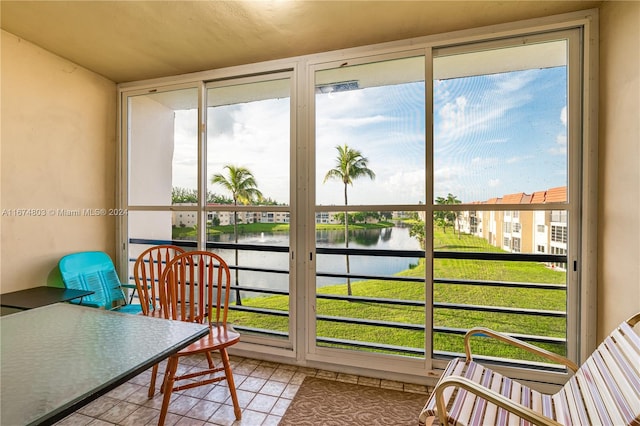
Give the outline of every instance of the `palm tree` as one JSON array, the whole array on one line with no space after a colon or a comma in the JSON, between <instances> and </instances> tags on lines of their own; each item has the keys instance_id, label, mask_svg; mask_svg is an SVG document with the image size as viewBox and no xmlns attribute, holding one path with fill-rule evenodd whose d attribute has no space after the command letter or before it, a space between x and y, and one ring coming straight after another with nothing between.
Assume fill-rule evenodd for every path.
<instances>
[{"instance_id":1,"label":"palm tree","mask_svg":"<svg viewBox=\"0 0 640 426\"><path fill-rule=\"evenodd\" d=\"M263 197L262 193L257 189L257 183L252 173L246 168L241 166L225 165L224 167L228 172L228 177L220 173L212 175L211 183L220 185L230 192L232 195L234 206L238 206L238 202L245 205L251 203L255 200L261 200ZM238 224L237 210L234 209L234 242L238 242ZM236 289L236 305L242 305L240 291ZM235 253L235 265L238 266L238 251L236 248ZM235 269L236 286L239 286L238 275L238 270Z\"/></svg>"},{"instance_id":2,"label":"palm tree","mask_svg":"<svg viewBox=\"0 0 640 426\"><path fill-rule=\"evenodd\" d=\"M443 231L446 232L446 224L451 223L455 233L455 229L457 225L458 229L458 235L460 239L459 211L437 211L436 214L436 219L441 223L443 227ZM436 197L436 203L441 205L446 204L450 205L455 204L459 204L462 202L454 195L449 192L446 198L442 197Z\"/></svg>"},{"instance_id":3,"label":"palm tree","mask_svg":"<svg viewBox=\"0 0 640 426\"><path fill-rule=\"evenodd\" d=\"M336 158L336 167L328 171L324 178L324 182L331 179L340 180L344 185L344 198L345 206L348 206L348 185L353 185L353 180L367 175L371 180L375 179L375 173L367 167L368 163L368 159L363 156L360 151L350 148L345 144L337 147L338 155ZM346 209L344 215L345 221L345 247L348 248L349 244L348 225L349 227L349 216ZM347 276L347 285L348 295L352 295L350 278ZM347 274L350 273L349 257L347 253L346 262Z\"/></svg>"}]
</instances>

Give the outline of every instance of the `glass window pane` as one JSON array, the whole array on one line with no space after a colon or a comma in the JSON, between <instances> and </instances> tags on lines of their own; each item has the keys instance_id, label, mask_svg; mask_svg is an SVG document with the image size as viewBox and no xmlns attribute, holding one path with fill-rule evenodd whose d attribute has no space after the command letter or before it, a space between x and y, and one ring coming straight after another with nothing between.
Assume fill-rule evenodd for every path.
<instances>
[{"instance_id":1,"label":"glass window pane","mask_svg":"<svg viewBox=\"0 0 640 426\"><path fill-rule=\"evenodd\" d=\"M170 205L172 201L172 191L177 188L187 188L197 194L197 148L198 144L197 89L194 88L129 97L129 205Z\"/></svg>"},{"instance_id":2,"label":"glass window pane","mask_svg":"<svg viewBox=\"0 0 640 426\"><path fill-rule=\"evenodd\" d=\"M425 59L419 56L323 70L315 72L315 131L316 205L366 205L419 204L425 202L426 180L425 91L424 79ZM318 346L419 357L424 357L425 291L423 249L411 231L411 212L350 210L345 207L334 211L316 211L316 341Z\"/></svg>"},{"instance_id":3,"label":"glass window pane","mask_svg":"<svg viewBox=\"0 0 640 426\"><path fill-rule=\"evenodd\" d=\"M196 249L196 236L194 216L197 212L181 211L167 211L129 210L128 215L128 284L135 285L133 277L133 268L136 260L141 253L152 246L164 244L180 244L183 249L187 251ZM136 294L133 303L140 303ZM190 247L183 244L187 243Z\"/></svg>"},{"instance_id":4,"label":"glass window pane","mask_svg":"<svg viewBox=\"0 0 640 426\"><path fill-rule=\"evenodd\" d=\"M225 197L233 201L233 192L227 183L232 183L229 166L236 170L243 168L254 178L255 187L262 195L264 199L261 203L288 205L290 197L289 189L290 163L290 79L280 79L207 89L208 104L207 151L207 174L208 190L211 197ZM215 183L211 181L215 175L223 175L225 182ZM242 194L235 194L239 195L238 204L244 204Z\"/></svg>"},{"instance_id":5,"label":"glass window pane","mask_svg":"<svg viewBox=\"0 0 640 426\"><path fill-rule=\"evenodd\" d=\"M322 205L367 204L417 204L425 201L425 110L424 57L414 57L320 71L316 72L315 90L316 126L316 205ZM344 173L340 174L340 169L346 169L340 162L340 152L337 147L348 147L351 153L359 153L364 161L359 168L368 168L375 176L366 173L352 174L349 179L348 195L345 195ZM329 172L336 168L339 173Z\"/></svg>"},{"instance_id":6,"label":"glass window pane","mask_svg":"<svg viewBox=\"0 0 640 426\"><path fill-rule=\"evenodd\" d=\"M289 327L289 260L288 249L278 251L268 245L275 244L288 244L288 232L270 232L266 237L264 232L243 232L238 239L240 246L236 249L216 248L215 242L233 241L233 233L223 229L224 232L216 232L208 238L214 245L208 250L219 254L229 264L231 271L232 291L230 295L229 321L236 329L244 334L254 334L276 338L287 338ZM266 244L263 249L257 250L242 246L242 244ZM216 226L214 231L221 231Z\"/></svg>"},{"instance_id":7,"label":"glass window pane","mask_svg":"<svg viewBox=\"0 0 640 426\"><path fill-rule=\"evenodd\" d=\"M423 247L412 226L416 221L417 214L409 212L388 211L384 212L359 212L349 213L349 245L345 244L344 212L325 212L316 215L316 310L317 342L319 346L420 357L424 356L425 292L425 267Z\"/></svg>"},{"instance_id":8,"label":"glass window pane","mask_svg":"<svg viewBox=\"0 0 640 426\"><path fill-rule=\"evenodd\" d=\"M434 245L434 322L433 349L435 353L464 353L462 337L456 330L482 326L506 333L523 336L527 340L561 355L566 356L567 274L566 270L567 228L566 211L539 210L519 211L464 211L443 213L452 215L448 221L439 221L436 214L433 231ZM474 339L473 353L487 356L544 362L541 358L483 339ZM471 258L456 258L456 252L466 252ZM504 254L526 255L518 259ZM527 259L527 255L545 255L541 257Z\"/></svg>"},{"instance_id":9,"label":"glass window pane","mask_svg":"<svg viewBox=\"0 0 640 426\"><path fill-rule=\"evenodd\" d=\"M523 192L529 195L541 188L566 187L568 162L567 145L567 41L556 41L545 43L449 55L434 58L434 173L434 197L446 197L448 193L456 194L463 203L473 203L506 194Z\"/></svg>"},{"instance_id":10,"label":"glass window pane","mask_svg":"<svg viewBox=\"0 0 640 426\"><path fill-rule=\"evenodd\" d=\"M179 217L183 212L161 211L128 211L128 231L130 239L142 239L168 241L176 238L175 229L180 220Z\"/></svg>"},{"instance_id":11,"label":"glass window pane","mask_svg":"<svg viewBox=\"0 0 640 426\"><path fill-rule=\"evenodd\" d=\"M254 335L278 339L279 344L288 345L290 277L289 273L290 215L290 189L291 79L287 77L209 87L207 91L207 141L206 174L207 186L206 229L207 249L221 255L231 267L232 285L229 320L243 336ZM260 209L247 211L237 206L260 206Z\"/></svg>"}]
</instances>

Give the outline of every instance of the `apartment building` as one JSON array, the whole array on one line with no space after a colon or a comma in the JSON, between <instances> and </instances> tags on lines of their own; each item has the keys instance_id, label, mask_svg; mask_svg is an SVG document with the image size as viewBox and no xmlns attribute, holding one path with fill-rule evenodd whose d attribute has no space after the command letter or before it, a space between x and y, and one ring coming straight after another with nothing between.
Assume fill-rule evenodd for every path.
<instances>
[{"instance_id":1,"label":"apartment building","mask_svg":"<svg viewBox=\"0 0 640 426\"><path fill-rule=\"evenodd\" d=\"M563 255L567 253L567 212L562 210L533 211L524 209L523 210L469 211L460 212L457 228L462 232L480 237L486 240L491 244L506 251L514 253L543 253ZM522 205L535 204L562 203L566 201L567 192L566 187L556 187L530 194L522 193L509 194L473 204L518 204ZM558 268L565 265L553 265Z\"/></svg>"}]
</instances>

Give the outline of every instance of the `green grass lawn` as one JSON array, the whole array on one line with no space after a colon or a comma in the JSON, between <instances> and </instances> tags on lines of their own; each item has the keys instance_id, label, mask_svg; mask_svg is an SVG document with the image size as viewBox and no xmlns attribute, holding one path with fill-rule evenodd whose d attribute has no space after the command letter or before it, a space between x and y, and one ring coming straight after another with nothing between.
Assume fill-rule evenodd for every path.
<instances>
[{"instance_id":1,"label":"green grass lawn","mask_svg":"<svg viewBox=\"0 0 640 426\"><path fill-rule=\"evenodd\" d=\"M434 302L564 311L566 302L565 290L518 289L461 285L435 284L433 295ZM565 284L565 273L550 269L539 263L519 262L436 259L434 263L434 277L439 278L453 278L498 281ZM565 337L565 321L560 318L549 318L536 316L462 311L449 309L434 309L434 326L462 329L480 325L505 332L558 337ZM425 311L423 307L415 307L384 305L368 302L354 302L316 299L316 311L318 315L389 321L399 323L425 325ZM346 324L327 321L317 321L317 336L377 343L423 349L425 332L374 326ZM424 283L393 282L378 280L352 282L353 296L425 301ZM483 239L466 235L459 237L450 230L446 233L436 229L435 249L439 250L497 252L502 250L490 245ZM232 322L239 325L287 332L288 328L288 318L235 311L229 313ZM541 359L518 350L485 338L473 338L473 353L537 361ZM289 296L243 298L243 305L288 312ZM463 352L462 337L443 333L434 333L434 351ZM347 295L346 284L322 287L317 290L318 294ZM400 276L425 277L425 263L421 260L416 267L396 274ZM565 353L564 345L545 345L547 349L561 354Z\"/></svg>"}]
</instances>

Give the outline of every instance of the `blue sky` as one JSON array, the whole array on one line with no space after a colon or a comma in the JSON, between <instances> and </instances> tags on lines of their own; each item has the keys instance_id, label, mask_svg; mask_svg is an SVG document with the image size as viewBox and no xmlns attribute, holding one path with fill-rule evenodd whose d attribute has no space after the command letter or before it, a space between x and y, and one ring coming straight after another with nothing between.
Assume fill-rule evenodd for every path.
<instances>
[{"instance_id":1,"label":"blue sky","mask_svg":"<svg viewBox=\"0 0 640 426\"><path fill-rule=\"evenodd\" d=\"M424 83L411 83L391 86L376 87L333 94L316 96L316 204L344 204L343 185L340 181L329 181L323 183L327 171L336 167L337 145L347 144L350 148L359 150L368 160L368 166L376 175L375 181L365 177L354 181L352 186L348 188L349 204L416 204L419 200L424 202L425 174L425 142Z\"/></svg>"},{"instance_id":2,"label":"blue sky","mask_svg":"<svg viewBox=\"0 0 640 426\"><path fill-rule=\"evenodd\" d=\"M566 185L567 158L566 139L566 71L564 67L557 67L440 81L434 85L434 105L436 113L434 119L434 148L435 196L444 196L450 192L465 202L480 201L507 194L521 192L529 193L554 187Z\"/></svg>"},{"instance_id":3,"label":"blue sky","mask_svg":"<svg viewBox=\"0 0 640 426\"><path fill-rule=\"evenodd\" d=\"M434 81L434 190L436 196L455 195L464 202L481 201L515 192L531 192L566 185L567 158L566 143L566 68L558 67ZM345 143L363 153L377 177L374 181L362 177L349 188L349 204L414 204L425 201L425 147L424 84L419 82L316 95L316 202L323 205L343 204L342 184L337 181L322 183L325 173L335 166L336 145ZM229 163L246 166L253 172L264 195L280 202L289 202L289 129L288 98L218 107L216 117L209 120L210 144L208 160L208 176L220 171L223 165ZM192 187L195 182L195 112L177 112L174 166L174 185ZM225 193L222 189L211 187L214 192Z\"/></svg>"}]
</instances>

